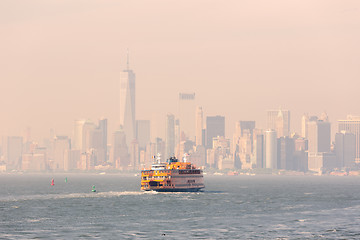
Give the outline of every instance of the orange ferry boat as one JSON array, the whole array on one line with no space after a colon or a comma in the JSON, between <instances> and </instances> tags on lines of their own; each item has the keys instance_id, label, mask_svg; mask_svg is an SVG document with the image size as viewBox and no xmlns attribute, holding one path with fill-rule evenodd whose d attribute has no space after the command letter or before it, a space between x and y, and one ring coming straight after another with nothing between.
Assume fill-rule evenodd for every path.
<instances>
[{"instance_id":1,"label":"orange ferry boat","mask_svg":"<svg viewBox=\"0 0 360 240\"><path fill-rule=\"evenodd\" d=\"M151 169L141 171L141 190L147 191L151 190L161 192L194 192L204 188L203 171L195 166L189 162L186 162L186 157L183 162L178 161L175 157L171 157L166 163L160 163L160 157L158 156L156 163L152 164Z\"/></svg>"}]
</instances>

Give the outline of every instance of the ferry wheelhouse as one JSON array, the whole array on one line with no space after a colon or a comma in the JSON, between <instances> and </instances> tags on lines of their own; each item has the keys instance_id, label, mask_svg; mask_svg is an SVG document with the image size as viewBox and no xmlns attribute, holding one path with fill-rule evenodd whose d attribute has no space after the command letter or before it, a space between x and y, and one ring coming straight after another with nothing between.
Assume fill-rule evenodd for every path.
<instances>
[{"instance_id":1,"label":"ferry wheelhouse","mask_svg":"<svg viewBox=\"0 0 360 240\"><path fill-rule=\"evenodd\" d=\"M174 157L169 158L167 162L161 163L159 155L156 162L157 163L152 164L151 169L141 171L141 190L147 191L151 190L161 192L194 192L199 190L205 187L203 177L203 170L196 167L191 163L186 161L185 157L182 162Z\"/></svg>"}]
</instances>

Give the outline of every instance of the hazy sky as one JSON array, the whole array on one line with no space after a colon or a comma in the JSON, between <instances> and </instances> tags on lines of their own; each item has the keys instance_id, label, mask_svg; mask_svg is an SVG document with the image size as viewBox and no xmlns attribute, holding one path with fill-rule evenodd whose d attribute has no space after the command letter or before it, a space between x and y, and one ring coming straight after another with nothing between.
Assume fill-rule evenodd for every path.
<instances>
[{"instance_id":1,"label":"hazy sky","mask_svg":"<svg viewBox=\"0 0 360 240\"><path fill-rule=\"evenodd\" d=\"M125 1L117 0L1 0L0 5L0 108L1 114L0 135L21 135L27 126L31 126L34 137L47 136L50 128L54 128L57 134L72 135L74 119L86 117L95 121L102 116L109 119L110 130L114 129L119 120L119 72L126 67L126 49L130 48L130 65L136 74L136 103L138 119L151 119L154 113L164 120L166 112L176 114L178 93L182 91L194 91L199 105L203 106L205 115L226 115L227 133L232 131L236 120L256 120L259 127L265 127L266 110L281 107L291 110L292 129L300 130L300 118L303 113L318 114L326 110L333 124L350 113L359 114L360 94L360 1L356 0L225 0L129 0Z\"/></svg>"}]
</instances>

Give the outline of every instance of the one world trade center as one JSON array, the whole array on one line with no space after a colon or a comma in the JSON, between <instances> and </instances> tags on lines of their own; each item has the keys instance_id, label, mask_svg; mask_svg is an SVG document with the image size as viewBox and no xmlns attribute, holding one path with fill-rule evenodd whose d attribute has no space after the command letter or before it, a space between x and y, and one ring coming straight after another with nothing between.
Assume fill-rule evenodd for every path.
<instances>
[{"instance_id":1,"label":"one world trade center","mask_svg":"<svg viewBox=\"0 0 360 240\"><path fill-rule=\"evenodd\" d=\"M126 136L126 141L128 148L131 142L136 138L135 135L135 75L133 71L129 69L129 61L127 61L127 69L120 73L120 124Z\"/></svg>"}]
</instances>

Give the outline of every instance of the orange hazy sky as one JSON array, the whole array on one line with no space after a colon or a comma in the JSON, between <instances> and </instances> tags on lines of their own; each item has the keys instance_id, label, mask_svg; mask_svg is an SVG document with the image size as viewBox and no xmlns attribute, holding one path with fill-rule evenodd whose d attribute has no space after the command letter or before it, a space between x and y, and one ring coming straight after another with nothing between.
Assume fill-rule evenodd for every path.
<instances>
[{"instance_id":1,"label":"orange hazy sky","mask_svg":"<svg viewBox=\"0 0 360 240\"><path fill-rule=\"evenodd\" d=\"M33 137L48 137L50 128L54 129L56 134L72 135L74 119L87 118L97 121L100 117L108 117L110 132L117 127L119 116L119 74L126 66L126 49L130 48L130 66L136 74L136 95L137 119L165 119L165 113L177 113L178 93L182 91L196 91L197 104L203 106L205 115L225 115L228 138L237 120L256 120L259 127L265 127L266 110L281 107L291 110L292 129L299 131L302 113L318 114L326 110L334 127L337 119L345 118L348 113L360 114L360 1L356 0L216 0L129 0L125 1L117 0L1 0L0 5L0 124L0 136L11 135L22 135L27 126L31 126Z\"/></svg>"}]
</instances>

